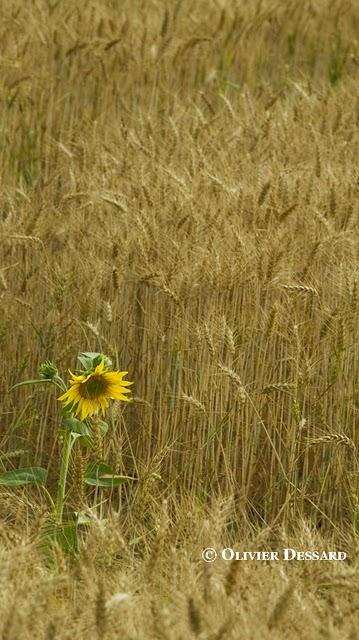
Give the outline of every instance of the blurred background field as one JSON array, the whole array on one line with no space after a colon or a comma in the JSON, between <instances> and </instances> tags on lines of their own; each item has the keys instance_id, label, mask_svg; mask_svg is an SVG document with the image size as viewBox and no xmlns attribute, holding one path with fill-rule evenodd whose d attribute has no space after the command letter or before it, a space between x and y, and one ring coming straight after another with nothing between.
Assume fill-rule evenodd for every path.
<instances>
[{"instance_id":1,"label":"blurred background field","mask_svg":"<svg viewBox=\"0 0 359 640\"><path fill-rule=\"evenodd\" d=\"M0 157L0 345L0 470L33 464L46 466L55 483L58 470L58 408L54 394L40 387L9 390L19 380L36 377L40 362L53 359L64 374L75 367L79 351L104 351L134 382L132 403L111 407L109 435L100 452L119 472L136 476L137 482L106 495L83 495L79 460L73 460L73 510L87 506L96 517L109 515L108 527L117 529L108 562L88 555L82 579L61 559L58 579L69 585L55 602L60 620L70 600L76 618L76 583L99 574L93 593L97 622L85 637L131 638L236 637L235 626L221 630L203 622L211 596L243 618L245 638L292 632L292 637L357 637L351 626L350 596L358 578L355 555L358 526L359 297L358 170L358 132L359 14L356 0L287 2L106 0L60 2L5 0L0 7ZM14 611L41 570L32 549L45 507L37 491L1 491L1 519L6 561L11 568L20 548L28 549L32 561L3 595L3 638L83 637L84 627L51 629L45 610L55 578L46 575L38 626L31 627L25 607L17 622ZM352 567L296 569L245 566L248 591L229 587L216 567L213 593L196 597L202 567L197 539L207 545L253 540L265 530L265 544L335 544L350 550ZM144 600L142 617L126 609L121 630L98 621L110 588L133 590ZM282 615L273 623L270 611L286 588L295 610L309 612L306 622ZM268 590L271 584L266 626L257 629L255 612ZM172 580L185 604L183 609L165 601ZM92 532L83 549L103 549L106 539ZM165 538L179 559L167 554L157 568ZM146 562L159 577L152 588ZM346 573L328 579L321 571ZM103 496L107 499L101 509L95 507ZM181 619L175 624L172 606Z\"/></svg>"}]
</instances>

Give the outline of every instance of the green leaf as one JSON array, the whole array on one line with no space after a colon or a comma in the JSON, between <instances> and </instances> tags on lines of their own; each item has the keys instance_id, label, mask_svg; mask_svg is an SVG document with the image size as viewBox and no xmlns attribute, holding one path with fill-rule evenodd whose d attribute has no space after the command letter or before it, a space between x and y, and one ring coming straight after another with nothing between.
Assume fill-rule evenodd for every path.
<instances>
[{"instance_id":1,"label":"green leaf","mask_svg":"<svg viewBox=\"0 0 359 640\"><path fill-rule=\"evenodd\" d=\"M105 422L99 419L98 424L103 435L107 435L106 434L108 431L109 427L108 423Z\"/></svg>"},{"instance_id":2,"label":"green leaf","mask_svg":"<svg viewBox=\"0 0 359 640\"><path fill-rule=\"evenodd\" d=\"M58 524L50 520L44 524L40 533L40 549L44 556L50 566L55 566L56 562L56 547L60 547L66 554L74 555L78 554L79 546L77 524L76 522L66 522Z\"/></svg>"},{"instance_id":3,"label":"green leaf","mask_svg":"<svg viewBox=\"0 0 359 640\"><path fill-rule=\"evenodd\" d=\"M70 418L65 418L62 423L62 426L71 431L75 433L79 434L83 436L90 436L91 434L90 430L87 425L83 422L73 417L68 417Z\"/></svg>"},{"instance_id":4,"label":"green leaf","mask_svg":"<svg viewBox=\"0 0 359 640\"><path fill-rule=\"evenodd\" d=\"M92 486L107 487L114 487L119 486L129 480L136 480L132 477L119 475L114 473L110 467L104 463L97 464L91 464L87 469L84 479L85 483Z\"/></svg>"},{"instance_id":5,"label":"green leaf","mask_svg":"<svg viewBox=\"0 0 359 640\"><path fill-rule=\"evenodd\" d=\"M83 352L79 355L78 359L81 360L79 359L83 356L88 359L93 360L100 357L104 357L102 356L104 355L99 352Z\"/></svg>"},{"instance_id":6,"label":"green leaf","mask_svg":"<svg viewBox=\"0 0 359 640\"><path fill-rule=\"evenodd\" d=\"M30 467L6 472L0 474L0 485L9 486L21 486L29 484L36 484L43 485L46 483L47 475L47 470L43 468L39 467Z\"/></svg>"},{"instance_id":7,"label":"green leaf","mask_svg":"<svg viewBox=\"0 0 359 640\"><path fill-rule=\"evenodd\" d=\"M78 357L78 359L86 371L93 370L96 366L100 364L103 359L105 360L105 364L106 368L111 366L112 362L110 358L101 353L95 352L82 352Z\"/></svg>"},{"instance_id":8,"label":"green leaf","mask_svg":"<svg viewBox=\"0 0 359 640\"><path fill-rule=\"evenodd\" d=\"M92 432L91 428L84 422L77 419L73 417L63 419L62 426L74 432L84 436L91 436ZM103 435L107 433L109 428L108 423L101 420L99 420L98 425Z\"/></svg>"},{"instance_id":9,"label":"green leaf","mask_svg":"<svg viewBox=\"0 0 359 640\"><path fill-rule=\"evenodd\" d=\"M77 523L66 523L59 528L56 533L56 541L66 553L78 553L78 548Z\"/></svg>"},{"instance_id":10,"label":"green leaf","mask_svg":"<svg viewBox=\"0 0 359 640\"><path fill-rule=\"evenodd\" d=\"M92 360L93 359L89 358L83 354L77 357L83 367L86 371L90 369L92 364Z\"/></svg>"},{"instance_id":11,"label":"green leaf","mask_svg":"<svg viewBox=\"0 0 359 640\"><path fill-rule=\"evenodd\" d=\"M62 425L65 429L71 430L73 436L77 435L78 442L83 446L89 448L93 448L93 435L91 427L85 423L73 417L70 417L63 420ZM107 423L103 421L99 421L99 428L103 436L107 433L109 427Z\"/></svg>"}]
</instances>

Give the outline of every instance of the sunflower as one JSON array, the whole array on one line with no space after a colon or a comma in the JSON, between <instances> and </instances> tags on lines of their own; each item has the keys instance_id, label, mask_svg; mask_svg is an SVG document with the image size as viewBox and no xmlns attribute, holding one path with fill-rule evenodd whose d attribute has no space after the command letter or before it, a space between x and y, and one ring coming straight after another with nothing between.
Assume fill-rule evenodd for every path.
<instances>
[{"instance_id":1,"label":"sunflower","mask_svg":"<svg viewBox=\"0 0 359 640\"><path fill-rule=\"evenodd\" d=\"M104 358L90 373L86 372L80 375L75 375L70 371L71 376L70 387L58 400L63 402L64 406L70 405L75 415L79 415L81 420L93 415L101 408L103 416L109 404L108 399L129 401L125 394L130 393L130 389L125 388L134 383L122 379L128 372L111 371L107 370Z\"/></svg>"}]
</instances>

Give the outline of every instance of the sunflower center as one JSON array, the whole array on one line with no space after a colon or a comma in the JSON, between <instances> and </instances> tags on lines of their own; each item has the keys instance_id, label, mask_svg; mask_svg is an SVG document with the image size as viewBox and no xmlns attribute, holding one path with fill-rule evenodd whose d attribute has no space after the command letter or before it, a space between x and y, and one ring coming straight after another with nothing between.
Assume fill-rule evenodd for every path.
<instances>
[{"instance_id":1,"label":"sunflower center","mask_svg":"<svg viewBox=\"0 0 359 640\"><path fill-rule=\"evenodd\" d=\"M83 399L93 399L103 395L106 391L107 385L105 379L101 376L94 375L90 377L87 381L79 385L79 393Z\"/></svg>"}]
</instances>

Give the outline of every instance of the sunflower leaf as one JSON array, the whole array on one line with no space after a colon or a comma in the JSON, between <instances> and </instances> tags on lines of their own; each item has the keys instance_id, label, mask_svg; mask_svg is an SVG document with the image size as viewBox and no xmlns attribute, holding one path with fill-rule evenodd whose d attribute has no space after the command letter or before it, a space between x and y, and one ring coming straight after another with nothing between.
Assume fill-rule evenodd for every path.
<instances>
[{"instance_id":1,"label":"sunflower leaf","mask_svg":"<svg viewBox=\"0 0 359 640\"><path fill-rule=\"evenodd\" d=\"M90 430L87 425L83 422L73 417L63 419L62 425L64 428L69 430L82 436L90 436L91 434Z\"/></svg>"},{"instance_id":2,"label":"sunflower leaf","mask_svg":"<svg viewBox=\"0 0 359 640\"><path fill-rule=\"evenodd\" d=\"M92 365L92 358L91 358L84 354L82 354L78 356L78 359L85 370L87 370L91 369Z\"/></svg>"},{"instance_id":3,"label":"sunflower leaf","mask_svg":"<svg viewBox=\"0 0 359 640\"><path fill-rule=\"evenodd\" d=\"M108 357L101 353L95 352L82 352L78 357L78 359L86 371L92 370L101 363L103 359L105 362L106 369L112 365L112 361Z\"/></svg>"},{"instance_id":4,"label":"sunflower leaf","mask_svg":"<svg viewBox=\"0 0 359 640\"><path fill-rule=\"evenodd\" d=\"M76 434L79 444L91 449L93 446L92 433L91 426L73 417L68 417L70 418L65 418L62 422L62 427L72 432L75 437ZM107 433L109 427L107 423L99 419L98 426L103 436Z\"/></svg>"},{"instance_id":5,"label":"sunflower leaf","mask_svg":"<svg viewBox=\"0 0 359 640\"><path fill-rule=\"evenodd\" d=\"M112 487L119 486L129 480L133 480L136 479L132 477L119 475L114 473L110 467L104 463L94 464L90 464L86 472L84 479L85 483L92 486L108 487Z\"/></svg>"},{"instance_id":6,"label":"sunflower leaf","mask_svg":"<svg viewBox=\"0 0 359 640\"><path fill-rule=\"evenodd\" d=\"M107 435L106 434L108 431L109 427L108 423L105 422L101 420L99 420L98 423L99 428L103 435Z\"/></svg>"},{"instance_id":7,"label":"sunflower leaf","mask_svg":"<svg viewBox=\"0 0 359 640\"><path fill-rule=\"evenodd\" d=\"M49 519L47 522L45 522L40 530L39 541L39 548L50 567L56 565L56 547L60 547L65 553L72 555L77 555L79 548L77 522L65 522L58 524Z\"/></svg>"},{"instance_id":8,"label":"sunflower leaf","mask_svg":"<svg viewBox=\"0 0 359 640\"><path fill-rule=\"evenodd\" d=\"M43 468L39 467L29 467L25 468L4 472L0 474L0 485L9 486L21 486L31 484L36 484L43 485L46 483L47 475L47 470Z\"/></svg>"},{"instance_id":9,"label":"sunflower leaf","mask_svg":"<svg viewBox=\"0 0 359 640\"><path fill-rule=\"evenodd\" d=\"M84 356L89 359L92 360L102 356L104 355L99 352L82 352L79 357Z\"/></svg>"}]
</instances>

